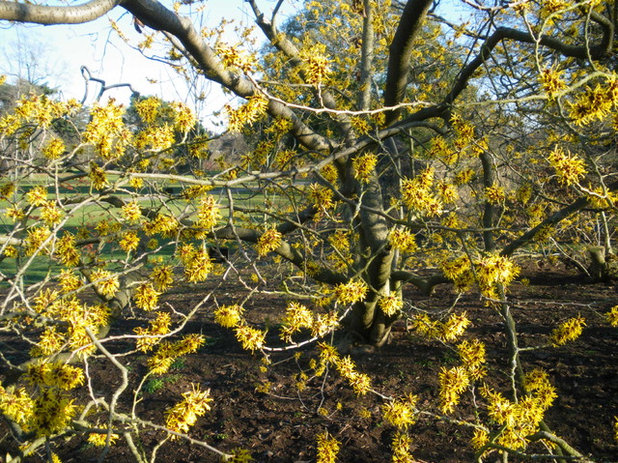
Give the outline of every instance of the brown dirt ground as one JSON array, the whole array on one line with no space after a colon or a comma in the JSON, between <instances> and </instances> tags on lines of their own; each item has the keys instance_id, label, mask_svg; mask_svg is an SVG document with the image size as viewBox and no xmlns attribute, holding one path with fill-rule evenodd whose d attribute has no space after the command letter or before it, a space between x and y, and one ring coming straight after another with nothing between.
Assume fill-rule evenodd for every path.
<instances>
[{"instance_id":1,"label":"brown dirt ground","mask_svg":"<svg viewBox=\"0 0 618 463\"><path fill-rule=\"evenodd\" d=\"M228 331L214 324L209 309L188 325L186 331L206 334L209 343L196 354L188 356L163 378L163 388L145 393L138 407L142 416L158 423L163 423L163 411L180 398L191 381L211 390L213 409L199 420L190 434L224 451L240 447L250 450L255 462L315 462L315 436L326 429L342 443L338 462L390 462L390 443L394 430L382 418L380 408L384 401L372 394L358 398L336 373L330 373L328 382L314 381L299 397L293 385L300 366L305 368L313 352L308 348L297 362L290 353L272 355L273 365L265 373L260 371L260 357L243 351ZM618 415L618 329L609 327L602 315L618 301L618 284L582 284L562 269L532 266L525 271L532 284L515 283L509 292L523 347L542 344L556 324L578 314L586 318L587 326L578 340L563 347L523 352L522 357L526 369L544 367L558 391L558 398L545 416L549 427L584 454L603 462L618 461L618 446L613 437L614 416ZM360 371L371 374L374 389L386 395L397 396L410 391L419 395L421 410L437 403L437 373L441 365L457 365L457 356L444 345L419 338L407 330L403 320L396 327L391 343L378 350L352 347L350 352ZM468 443L472 431L451 424L421 417L409 430L413 437L412 452L418 461L442 463L473 461L473 452ZM473 295L465 295L458 301L458 308L466 310L473 323L466 336L479 336L487 344L490 372L488 382L503 391L509 381L500 365L507 363L505 337L499 317ZM219 459L204 448L179 440L166 443L159 451L157 462L215 462ZM405 299L418 307L437 312L449 308L456 296L448 285L441 285L430 298L410 288ZM75 437L62 444L59 454L64 463L95 461L99 451L80 438ZM282 302L261 295L248 308L248 318L270 327L278 317ZM90 365L95 385L110 392L119 380L113 367L101 358L99 368ZM145 371L145 356L136 356L130 359L132 388ZM120 463L133 461L126 447L114 446L105 461ZM16 449L4 424L0 424L0 456ZM193 303L202 296L194 292L171 294L175 307ZM452 416L470 420L474 412L468 394ZM145 430L142 434L144 448L151 448L163 434ZM219 298L219 304L231 303L241 293L226 287L227 295ZM256 386L266 379L272 384L271 394L256 392ZM133 329L130 321L121 328L124 333ZM317 412L321 403L328 416ZM27 461L46 461L35 455ZM0 339L5 347L9 340Z\"/></svg>"}]
</instances>

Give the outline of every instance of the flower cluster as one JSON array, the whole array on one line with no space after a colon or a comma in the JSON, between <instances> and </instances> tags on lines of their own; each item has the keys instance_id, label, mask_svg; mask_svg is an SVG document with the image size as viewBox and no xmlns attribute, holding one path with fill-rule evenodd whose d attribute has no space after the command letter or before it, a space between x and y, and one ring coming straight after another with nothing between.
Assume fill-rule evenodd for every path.
<instances>
[{"instance_id":1,"label":"flower cluster","mask_svg":"<svg viewBox=\"0 0 618 463\"><path fill-rule=\"evenodd\" d=\"M205 340L204 335L194 334L190 334L175 342L164 341L160 343L155 354L148 359L149 373L160 375L166 373L177 358L195 352L204 344Z\"/></svg>"},{"instance_id":2,"label":"flower cluster","mask_svg":"<svg viewBox=\"0 0 618 463\"><path fill-rule=\"evenodd\" d=\"M463 366L467 372L468 375L471 379L476 380L480 379L487 374L485 366L486 358L486 354L485 345L477 339L469 340L466 340L457 345L457 351L463 363Z\"/></svg>"},{"instance_id":3,"label":"flower cluster","mask_svg":"<svg viewBox=\"0 0 618 463\"><path fill-rule=\"evenodd\" d=\"M74 267L78 265L80 260L80 254L75 245L75 236L69 232L65 232L61 238L57 240L54 251L54 256L64 265L68 267Z\"/></svg>"},{"instance_id":4,"label":"flower cluster","mask_svg":"<svg viewBox=\"0 0 618 463\"><path fill-rule=\"evenodd\" d=\"M265 340L266 332L249 326L245 324L241 324L235 327L235 335L237 339L242 345L243 349L253 351L261 349L265 344Z\"/></svg>"},{"instance_id":5,"label":"flower cluster","mask_svg":"<svg viewBox=\"0 0 618 463\"><path fill-rule=\"evenodd\" d=\"M158 299L161 293L156 290L152 282L147 282L139 285L136 289L133 296L134 302L137 307L146 311L152 311L158 309Z\"/></svg>"},{"instance_id":6,"label":"flower cluster","mask_svg":"<svg viewBox=\"0 0 618 463\"><path fill-rule=\"evenodd\" d=\"M476 275L478 279L479 288L484 296L495 299L497 295L495 289L497 285L508 286L518 276L520 269L508 257L497 254L490 254L479 259L476 263Z\"/></svg>"},{"instance_id":7,"label":"flower cluster","mask_svg":"<svg viewBox=\"0 0 618 463\"><path fill-rule=\"evenodd\" d=\"M129 132L123 121L123 117L125 110L122 104L118 105L115 103L114 99L110 98L106 106L95 104L90 113L91 118L83 134L83 138L85 142L94 146L96 152L105 160L112 159L116 159L122 156L130 138Z\"/></svg>"},{"instance_id":8,"label":"flower cluster","mask_svg":"<svg viewBox=\"0 0 618 463\"><path fill-rule=\"evenodd\" d=\"M302 68L305 74L305 80L308 84L317 85L324 83L330 73L329 65L330 61L324 54L326 49L324 44L317 44L313 46L305 49L300 52L300 57L303 62Z\"/></svg>"},{"instance_id":9,"label":"flower cluster","mask_svg":"<svg viewBox=\"0 0 618 463\"><path fill-rule=\"evenodd\" d=\"M616 305L611 308L609 312L605 314L606 318L610 324L610 325L614 327L618 327L618 305Z\"/></svg>"},{"instance_id":10,"label":"flower cluster","mask_svg":"<svg viewBox=\"0 0 618 463\"><path fill-rule=\"evenodd\" d=\"M378 305L385 315L389 316L393 316L399 313L403 307L403 301L399 294L393 292L389 294L380 297Z\"/></svg>"},{"instance_id":11,"label":"flower cluster","mask_svg":"<svg viewBox=\"0 0 618 463\"><path fill-rule=\"evenodd\" d=\"M441 409L443 413L447 414L452 412L459 401L461 395L470 383L470 377L466 368L459 366L448 369L442 366L439 374L440 390L439 395L441 403Z\"/></svg>"},{"instance_id":12,"label":"flower cluster","mask_svg":"<svg viewBox=\"0 0 618 463\"><path fill-rule=\"evenodd\" d=\"M407 429L407 427L415 423L416 419L416 405L418 401L418 397L412 394L409 394L402 399L396 400L392 400L384 405L382 406L385 420L399 429Z\"/></svg>"},{"instance_id":13,"label":"flower cluster","mask_svg":"<svg viewBox=\"0 0 618 463\"><path fill-rule=\"evenodd\" d=\"M551 99L557 93L561 91L566 88L566 84L561 77L561 72L554 68L545 68L541 71L540 78L543 89Z\"/></svg>"},{"instance_id":14,"label":"flower cluster","mask_svg":"<svg viewBox=\"0 0 618 463\"><path fill-rule=\"evenodd\" d=\"M138 247L140 239L136 232L132 231L126 231L122 236L121 240L119 241L119 245L124 251L128 252L135 251Z\"/></svg>"},{"instance_id":15,"label":"flower cluster","mask_svg":"<svg viewBox=\"0 0 618 463\"><path fill-rule=\"evenodd\" d=\"M594 121L599 120L612 113L613 108L618 104L618 79L615 75L605 81L604 85L598 84L592 88L588 87L576 100L571 106L569 115L577 125L584 125Z\"/></svg>"},{"instance_id":16,"label":"flower cluster","mask_svg":"<svg viewBox=\"0 0 618 463\"><path fill-rule=\"evenodd\" d=\"M175 405L170 409L165 412L166 418L166 428L177 433L186 433L190 427L194 425L198 418L211 409L210 403L213 399L209 397L210 390L200 391L199 385L192 384L192 390L182 394L183 400Z\"/></svg>"},{"instance_id":17,"label":"flower cluster","mask_svg":"<svg viewBox=\"0 0 618 463\"><path fill-rule=\"evenodd\" d=\"M365 299L368 289L366 284L361 279L353 279L346 283L341 283L336 286L333 291L337 302L343 305L347 305L362 301Z\"/></svg>"},{"instance_id":18,"label":"flower cluster","mask_svg":"<svg viewBox=\"0 0 618 463\"><path fill-rule=\"evenodd\" d=\"M206 194L200 200L198 210L198 216L197 225L206 230L211 230L216 226L221 217L221 215L214 196Z\"/></svg>"},{"instance_id":19,"label":"flower cluster","mask_svg":"<svg viewBox=\"0 0 618 463\"><path fill-rule=\"evenodd\" d=\"M400 251L405 253L409 253L413 252L417 250L417 246L414 235L409 229L405 228L394 228L390 231L388 239L391 246L392 246Z\"/></svg>"},{"instance_id":20,"label":"flower cluster","mask_svg":"<svg viewBox=\"0 0 618 463\"><path fill-rule=\"evenodd\" d=\"M585 174L586 170L584 161L580 158L576 156L572 156L557 145L556 145L548 157L548 161L556 171L557 176L560 183L567 186L574 184L578 184Z\"/></svg>"},{"instance_id":21,"label":"flower cluster","mask_svg":"<svg viewBox=\"0 0 618 463\"><path fill-rule=\"evenodd\" d=\"M243 126L252 124L261 118L265 114L268 107L268 100L260 94L256 94L248 98L247 103L235 109L229 105L225 105L225 109L228 115L228 130L231 132L237 132L241 130Z\"/></svg>"},{"instance_id":22,"label":"flower cluster","mask_svg":"<svg viewBox=\"0 0 618 463\"><path fill-rule=\"evenodd\" d=\"M404 205L413 211L415 211L427 216L435 216L441 211L441 202L431 193L431 188L434 178L434 169L428 168L412 179L403 179L401 187L401 194Z\"/></svg>"},{"instance_id":23,"label":"flower cluster","mask_svg":"<svg viewBox=\"0 0 618 463\"><path fill-rule=\"evenodd\" d=\"M394 434L391 445L392 451L393 452L392 459L392 463L413 463L416 461L410 453L410 448L411 440L410 436L405 433L399 431Z\"/></svg>"},{"instance_id":24,"label":"flower cluster","mask_svg":"<svg viewBox=\"0 0 618 463\"><path fill-rule=\"evenodd\" d=\"M96 269L91 272L90 279L99 293L100 293L105 297L109 299L113 297L119 289L120 285L119 281L118 276L107 270L101 269Z\"/></svg>"},{"instance_id":25,"label":"flower cluster","mask_svg":"<svg viewBox=\"0 0 618 463\"><path fill-rule=\"evenodd\" d=\"M485 196L487 200L490 204L497 205L502 205L504 202L506 197L504 189L500 186L495 184L485 188Z\"/></svg>"},{"instance_id":26,"label":"flower cluster","mask_svg":"<svg viewBox=\"0 0 618 463\"><path fill-rule=\"evenodd\" d=\"M143 352L147 352L152 349L152 347L158 343L160 337L168 333L171 325L171 318L169 314L164 312L159 312L154 320L150 321L150 326L146 329L142 327L137 327L133 330L139 337L137 340L137 349Z\"/></svg>"},{"instance_id":27,"label":"flower cluster","mask_svg":"<svg viewBox=\"0 0 618 463\"><path fill-rule=\"evenodd\" d=\"M292 302L286 308L285 316L283 317L280 335L281 339L287 342L292 342L292 335L304 329L311 329L314 324L314 320L313 313L304 305Z\"/></svg>"},{"instance_id":28,"label":"flower cluster","mask_svg":"<svg viewBox=\"0 0 618 463\"><path fill-rule=\"evenodd\" d=\"M422 336L429 338L434 338L444 342L453 342L463 334L471 322L467 317L466 311L459 314L452 314L445 322L431 320L428 315L424 314L417 315L414 319L413 326L416 332Z\"/></svg>"},{"instance_id":29,"label":"flower cluster","mask_svg":"<svg viewBox=\"0 0 618 463\"><path fill-rule=\"evenodd\" d=\"M486 386L481 388L481 392L488 402L487 407L488 415L492 421L501 427L499 434L495 437L495 442L500 445L514 449L525 449L528 443L527 437L536 433L546 411L552 404L556 397L555 388L550 384L546 373L538 368L525 375L525 385L529 394L516 402L512 402L505 398L499 393Z\"/></svg>"},{"instance_id":30,"label":"flower cluster","mask_svg":"<svg viewBox=\"0 0 618 463\"><path fill-rule=\"evenodd\" d=\"M352 161L353 174L355 178L361 182L368 183L370 176L374 171L378 161L378 159L376 155L372 153L368 153L355 157Z\"/></svg>"},{"instance_id":31,"label":"flower cluster","mask_svg":"<svg viewBox=\"0 0 618 463\"><path fill-rule=\"evenodd\" d=\"M262 257L266 256L270 252L276 250L280 246L282 239L282 235L276 228L272 227L265 230L263 234L259 237L256 248L258 255Z\"/></svg>"},{"instance_id":32,"label":"flower cluster","mask_svg":"<svg viewBox=\"0 0 618 463\"><path fill-rule=\"evenodd\" d=\"M37 385L56 388L67 391L75 388L83 384L85 379L83 371L81 368L65 364L57 363L44 363L42 362L29 365L26 376L29 382Z\"/></svg>"},{"instance_id":33,"label":"flower cluster","mask_svg":"<svg viewBox=\"0 0 618 463\"><path fill-rule=\"evenodd\" d=\"M368 375L357 371L353 361L349 356L341 357L335 348L329 344L322 342L318 344L320 360L320 364L316 371L318 375L323 372L328 364L333 364L341 376L348 381L355 392L359 395L365 395L370 389L371 385L371 381Z\"/></svg>"},{"instance_id":34,"label":"flower cluster","mask_svg":"<svg viewBox=\"0 0 618 463\"><path fill-rule=\"evenodd\" d=\"M333 191L329 188L316 183L309 184L309 190L307 194L307 197L316 208L320 210L325 210L332 209L335 204L333 200Z\"/></svg>"},{"instance_id":35,"label":"flower cluster","mask_svg":"<svg viewBox=\"0 0 618 463\"><path fill-rule=\"evenodd\" d=\"M327 431L317 436L317 463L335 463L336 461L341 443L329 435Z\"/></svg>"},{"instance_id":36,"label":"flower cluster","mask_svg":"<svg viewBox=\"0 0 618 463\"><path fill-rule=\"evenodd\" d=\"M105 431L101 432L93 432L88 435L87 442L96 447L105 447L108 443L108 433ZM109 445L113 445L118 439L118 434L111 432L113 433L109 433ZM107 429L107 425L103 424L105 425L99 426L103 429Z\"/></svg>"},{"instance_id":37,"label":"flower cluster","mask_svg":"<svg viewBox=\"0 0 618 463\"><path fill-rule=\"evenodd\" d=\"M563 323L552 331L550 338L550 340L553 346L560 346L565 344L568 342L576 340L581 334L585 325L585 320L581 315L570 319Z\"/></svg>"}]
</instances>

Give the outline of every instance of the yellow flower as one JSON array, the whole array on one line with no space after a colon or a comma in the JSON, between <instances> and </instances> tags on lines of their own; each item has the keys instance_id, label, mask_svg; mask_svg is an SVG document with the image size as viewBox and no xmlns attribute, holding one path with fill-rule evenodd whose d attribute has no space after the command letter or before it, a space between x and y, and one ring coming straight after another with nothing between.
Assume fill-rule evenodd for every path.
<instances>
[{"instance_id":1,"label":"yellow flower","mask_svg":"<svg viewBox=\"0 0 618 463\"><path fill-rule=\"evenodd\" d=\"M11 245L7 245L5 248L3 253L4 255L5 256L9 258L14 258L18 256L18 252L17 248Z\"/></svg>"},{"instance_id":2,"label":"yellow flower","mask_svg":"<svg viewBox=\"0 0 618 463\"><path fill-rule=\"evenodd\" d=\"M136 111L144 123L149 124L153 124L155 121L161 106L161 100L156 97L149 97L136 102L134 106L135 106Z\"/></svg>"},{"instance_id":3,"label":"yellow flower","mask_svg":"<svg viewBox=\"0 0 618 463\"><path fill-rule=\"evenodd\" d=\"M155 320L150 321L150 326L147 330L141 327L136 327L134 331L139 337L137 341L137 349L143 352L147 352L160 341L160 338L151 336L158 336L168 334L171 323L171 318L169 314L164 312L159 312Z\"/></svg>"},{"instance_id":4,"label":"yellow flower","mask_svg":"<svg viewBox=\"0 0 618 463\"><path fill-rule=\"evenodd\" d=\"M122 234L122 238L119 242L119 245L124 251L129 252L136 250L139 244L140 240L137 234L133 231L129 231Z\"/></svg>"},{"instance_id":5,"label":"yellow flower","mask_svg":"<svg viewBox=\"0 0 618 463\"><path fill-rule=\"evenodd\" d=\"M273 227L268 229L259 237L256 248L259 256L264 257L270 252L276 250L280 246L282 239L282 234Z\"/></svg>"},{"instance_id":6,"label":"yellow flower","mask_svg":"<svg viewBox=\"0 0 618 463\"><path fill-rule=\"evenodd\" d=\"M215 322L222 326L226 328L233 328L241 324L243 320L243 315L244 310L241 306L237 305L232 305L230 306L222 306L214 311Z\"/></svg>"},{"instance_id":7,"label":"yellow flower","mask_svg":"<svg viewBox=\"0 0 618 463\"><path fill-rule=\"evenodd\" d=\"M174 281L174 275L172 267L168 265L162 265L154 268L150 276L153 282L154 286L157 291L165 291Z\"/></svg>"},{"instance_id":8,"label":"yellow flower","mask_svg":"<svg viewBox=\"0 0 618 463\"><path fill-rule=\"evenodd\" d=\"M478 450L480 449L489 442L489 434L486 430L479 428L475 428L471 443L474 449Z\"/></svg>"},{"instance_id":9,"label":"yellow flower","mask_svg":"<svg viewBox=\"0 0 618 463\"><path fill-rule=\"evenodd\" d=\"M253 351L261 349L265 344L265 332L245 325L240 325L235 327L235 334L237 339L242 345L243 349Z\"/></svg>"},{"instance_id":10,"label":"yellow flower","mask_svg":"<svg viewBox=\"0 0 618 463\"><path fill-rule=\"evenodd\" d=\"M451 413L456 405L458 404L461 393L466 389L470 382L470 379L466 371L463 367L453 367L447 370L445 367L441 367L439 375L440 387L440 391L439 395L442 403L441 408L443 413Z\"/></svg>"},{"instance_id":11,"label":"yellow flower","mask_svg":"<svg viewBox=\"0 0 618 463\"><path fill-rule=\"evenodd\" d=\"M411 440L410 436L399 431L394 434L391 446L393 454L392 457L392 463L414 463L416 460L412 456L409 451Z\"/></svg>"},{"instance_id":12,"label":"yellow flower","mask_svg":"<svg viewBox=\"0 0 618 463\"><path fill-rule=\"evenodd\" d=\"M413 179L403 179L401 186L401 197L405 206L412 210L427 216L433 216L438 214L442 207L440 201L432 194L431 189L434 178L434 169L428 168Z\"/></svg>"},{"instance_id":13,"label":"yellow flower","mask_svg":"<svg viewBox=\"0 0 618 463\"><path fill-rule=\"evenodd\" d=\"M265 114L268 107L268 100L260 94L256 94L250 97L249 97L246 104L236 109L233 108L229 105L225 105L225 109L228 115L228 130L231 132L239 132L245 124L252 124L261 118Z\"/></svg>"},{"instance_id":14,"label":"yellow flower","mask_svg":"<svg viewBox=\"0 0 618 463\"><path fill-rule=\"evenodd\" d=\"M90 279L94 285L97 290L103 295L108 298L112 298L118 290L120 285L118 278L118 276L113 274L109 271L100 269L96 269L92 271Z\"/></svg>"},{"instance_id":15,"label":"yellow flower","mask_svg":"<svg viewBox=\"0 0 618 463\"><path fill-rule=\"evenodd\" d=\"M419 397L409 394L406 398L398 400L392 400L383 406L384 418L392 425L400 429L406 429L416 421L415 410L416 404Z\"/></svg>"},{"instance_id":16,"label":"yellow flower","mask_svg":"<svg viewBox=\"0 0 618 463\"><path fill-rule=\"evenodd\" d=\"M165 412L166 418L166 427L170 430L179 433L184 433L188 432L189 428L194 425L198 418L211 409L210 403L213 399L209 397L210 390L200 391L199 385L192 384L192 390L182 394L183 400Z\"/></svg>"},{"instance_id":17,"label":"yellow flower","mask_svg":"<svg viewBox=\"0 0 618 463\"><path fill-rule=\"evenodd\" d=\"M91 181L94 188L99 190L103 189L108 186L107 178L104 170L94 162L91 162L90 167L89 177Z\"/></svg>"},{"instance_id":18,"label":"yellow flower","mask_svg":"<svg viewBox=\"0 0 618 463\"><path fill-rule=\"evenodd\" d=\"M618 327L618 305L611 307L610 312L609 312L605 314L606 318L610 324L614 327Z\"/></svg>"},{"instance_id":19,"label":"yellow flower","mask_svg":"<svg viewBox=\"0 0 618 463\"><path fill-rule=\"evenodd\" d=\"M501 186L497 185L492 185L485 188L485 196L487 200L490 204L496 205L500 205L504 203L506 196L504 190Z\"/></svg>"},{"instance_id":20,"label":"yellow flower","mask_svg":"<svg viewBox=\"0 0 618 463\"><path fill-rule=\"evenodd\" d=\"M43 243L46 242L51 235L51 230L47 227L36 227L36 228L28 230L28 234L25 241L25 252L28 256L32 255L36 252L44 252Z\"/></svg>"},{"instance_id":21,"label":"yellow flower","mask_svg":"<svg viewBox=\"0 0 618 463\"><path fill-rule=\"evenodd\" d=\"M40 186L36 186L38 187L33 188L26 193L26 201L30 204L34 206L41 206L47 203L47 192L46 188Z\"/></svg>"},{"instance_id":22,"label":"yellow flower","mask_svg":"<svg viewBox=\"0 0 618 463\"><path fill-rule=\"evenodd\" d=\"M153 283L148 282L140 285L136 290L133 298L137 307L147 311L151 311L158 308L158 300L160 293L154 289Z\"/></svg>"},{"instance_id":23,"label":"yellow flower","mask_svg":"<svg viewBox=\"0 0 618 463\"><path fill-rule=\"evenodd\" d=\"M546 68L541 71L541 75L540 77L543 88L550 98L554 96L558 92L566 88L566 83L562 80L561 76L561 72L553 68Z\"/></svg>"},{"instance_id":24,"label":"yellow flower","mask_svg":"<svg viewBox=\"0 0 618 463\"><path fill-rule=\"evenodd\" d=\"M140 220L142 216L141 209L139 205L135 200L124 205L121 209L121 214L123 218L130 222L136 222Z\"/></svg>"},{"instance_id":25,"label":"yellow flower","mask_svg":"<svg viewBox=\"0 0 618 463\"><path fill-rule=\"evenodd\" d=\"M584 160L576 156L571 156L570 153L566 152L556 145L548 158L549 162L556 171L557 176L560 183L567 186L578 183L584 176L586 172Z\"/></svg>"},{"instance_id":26,"label":"yellow flower","mask_svg":"<svg viewBox=\"0 0 618 463\"><path fill-rule=\"evenodd\" d=\"M286 309L285 315L282 321L281 332L281 339L287 342L291 342L293 334L304 329L311 329L314 323L314 318L312 312L304 305L293 302L291 302Z\"/></svg>"},{"instance_id":27,"label":"yellow flower","mask_svg":"<svg viewBox=\"0 0 618 463\"><path fill-rule=\"evenodd\" d=\"M392 293L386 296L382 296L379 300L379 306L386 316L392 316L400 312L403 306L403 302L401 298L396 293Z\"/></svg>"},{"instance_id":28,"label":"yellow flower","mask_svg":"<svg viewBox=\"0 0 618 463\"><path fill-rule=\"evenodd\" d=\"M376 155L372 153L367 153L356 157L353 159L352 164L353 169L354 177L358 180L365 183L369 181L370 176L374 171L378 161L378 159Z\"/></svg>"},{"instance_id":29,"label":"yellow flower","mask_svg":"<svg viewBox=\"0 0 618 463\"><path fill-rule=\"evenodd\" d=\"M185 262L185 268L184 270L185 276L189 282L197 282L204 281L213 268L213 265L208 252L204 248L194 253L189 261Z\"/></svg>"},{"instance_id":30,"label":"yellow flower","mask_svg":"<svg viewBox=\"0 0 618 463\"><path fill-rule=\"evenodd\" d=\"M42 149L42 153L46 158L50 160L54 160L60 158L64 153L65 147L64 142L59 138L55 137L50 139L47 143Z\"/></svg>"},{"instance_id":31,"label":"yellow flower","mask_svg":"<svg viewBox=\"0 0 618 463\"><path fill-rule=\"evenodd\" d=\"M553 346L560 346L565 344L578 338L581 334L585 325L585 319L579 315L579 316L569 319L558 327L553 330L550 339Z\"/></svg>"},{"instance_id":32,"label":"yellow flower","mask_svg":"<svg viewBox=\"0 0 618 463\"><path fill-rule=\"evenodd\" d=\"M327 431L325 431L317 436L317 463L335 463L336 461L340 446L340 442L335 439L329 435Z\"/></svg>"},{"instance_id":33,"label":"yellow flower","mask_svg":"<svg viewBox=\"0 0 618 463\"><path fill-rule=\"evenodd\" d=\"M123 105L116 105L114 99L110 98L106 106L95 105L92 109L90 115L90 121L83 134L83 138L86 143L93 145L97 153L105 160L118 158L122 155L129 140L128 131L123 122L123 116L125 111ZM101 188L95 185L95 188Z\"/></svg>"},{"instance_id":34,"label":"yellow flower","mask_svg":"<svg viewBox=\"0 0 618 463\"><path fill-rule=\"evenodd\" d=\"M348 305L365 299L368 289L366 284L362 280L357 279L351 280L347 283L342 283L337 285L334 290L334 294L337 302L343 305Z\"/></svg>"},{"instance_id":35,"label":"yellow flower","mask_svg":"<svg viewBox=\"0 0 618 463\"><path fill-rule=\"evenodd\" d=\"M221 215L215 199L213 195L206 195L200 199L200 203L198 209L198 225L206 230L210 230L214 228L217 224L221 217Z\"/></svg>"},{"instance_id":36,"label":"yellow flower","mask_svg":"<svg viewBox=\"0 0 618 463\"><path fill-rule=\"evenodd\" d=\"M104 447L107 443L107 432L102 432L100 433L89 433L88 438L88 442L96 447ZM112 432L110 435L109 445L114 445L118 438L118 435ZM99 427L105 429L108 427L105 425Z\"/></svg>"},{"instance_id":37,"label":"yellow flower","mask_svg":"<svg viewBox=\"0 0 618 463\"><path fill-rule=\"evenodd\" d=\"M195 116L189 107L184 104L180 102L174 102L170 104L174 111L174 127L178 132L185 133L187 132L195 126L197 120Z\"/></svg>"}]
</instances>

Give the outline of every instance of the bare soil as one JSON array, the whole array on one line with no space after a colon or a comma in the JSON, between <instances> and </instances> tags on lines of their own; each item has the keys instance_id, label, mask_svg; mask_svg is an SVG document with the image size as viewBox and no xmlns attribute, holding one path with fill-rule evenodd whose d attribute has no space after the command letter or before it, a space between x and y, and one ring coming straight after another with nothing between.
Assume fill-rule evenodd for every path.
<instances>
[{"instance_id":1,"label":"bare soil","mask_svg":"<svg viewBox=\"0 0 618 463\"><path fill-rule=\"evenodd\" d=\"M157 423L163 423L164 410L180 399L191 383L199 383L203 389L210 388L214 400L212 410L199 420L190 434L226 452L239 447L248 449L256 462L287 463L315 462L315 435L326 430L342 443L338 462L391 462L390 444L394 431L382 418L381 408L383 400L372 394L359 398L335 372L329 374L327 382L314 381L299 395L294 385L301 366L306 368L313 353L309 346L298 360L289 352L272 355L273 364L264 373L260 357L243 351L229 331L214 324L211 310L206 308L187 327L187 332L200 332L207 336L209 342L196 354L188 356L157 384L150 382L138 407L142 416ZM546 422L552 430L581 452L599 462L618 462L618 443L614 438L614 418L618 413L618 329L610 327L603 316L618 300L618 284L585 284L563 268L546 268L530 265L523 276L530 280L530 284L514 283L509 294L519 331L521 346L543 345L557 323L579 314L586 318L587 326L579 339L561 348L547 348L521 353L525 369L541 367L548 371L559 397L546 415ZM416 337L401 320L397 325L390 343L379 350L353 345L348 351L360 370L371 375L374 389L389 397L411 392L420 396L419 408L436 410L439 367L456 365L458 360L454 352L444 345ZM421 416L409 432L413 436L412 453L418 461L444 463L473 461L469 429ZM466 310L473 324L465 336L481 338L487 345L490 375L487 379L494 387L505 390L509 382L504 367L508 362L505 336L500 318L474 295L464 295L458 302L458 310ZM159 451L157 462L216 462L218 457L206 449L183 440L167 442ZM448 285L440 285L430 298L411 288L405 298L415 306L438 313L452 305L457 296ZM283 303L275 298L260 296L247 306L248 318L265 326L272 326L279 317ZM100 451L75 436L61 445L59 455L64 463L95 461ZM90 366L95 383L103 391L111 391L119 381L116 369L103 359ZM131 388L135 386L146 370L145 357L136 355L131 360ZM0 424L0 453L15 453L15 444L5 424ZM125 446L115 445L105 460L117 463L134 461ZM465 420L474 419L471 395L467 394L453 416ZM192 291L168 296L177 307L200 300L203 295ZM227 294L219 297L219 304L235 302L243 295L241 288L226 288ZM144 431L142 435L144 448L151 448L162 436L162 432ZM270 393L255 391L265 380L271 383ZM117 331L125 333L133 328L129 321ZM28 461L45 461L41 455L33 455ZM129 402L133 395L125 392L124 399ZM274 326L272 342L277 342Z\"/></svg>"}]
</instances>

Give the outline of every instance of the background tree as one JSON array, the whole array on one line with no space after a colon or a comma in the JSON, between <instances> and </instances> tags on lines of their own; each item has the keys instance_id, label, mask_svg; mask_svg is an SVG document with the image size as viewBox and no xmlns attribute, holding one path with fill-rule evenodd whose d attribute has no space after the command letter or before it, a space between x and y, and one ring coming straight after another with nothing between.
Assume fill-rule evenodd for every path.
<instances>
[{"instance_id":1,"label":"background tree","mask_svg":"<svg viewBox=\"0 0 618 463\"><path fill-rule=\"evenodd\" d=\"M590 275L610 279L617 193L615 131L618 90L613 53L617 12L614 2L523 2L487 4L466 2L474 21L458 25L441 16L438 2L415 0L395 5L390 2L311 2L281 30L275 24L280 2L267 17L256 1L249 1L257 25L270 44L264 50L252 45L249 31L239 29L236 43L225 39L221 29L196 29L200 16L186 17L154 0L96 0L77 6L52 6L1 2L0 19L45 24L88 22L121 7L146 26L145 49L157 38L169 47L168 60L178 69L192 68L245 102L227 107L228 131L246 134L251 149L230 165L223 157L216 173L186 168L188 159L209 157L208 138L190 136L198 121L186 105L136 97L130 115L115 101L94 105L80 138L67 142L50 131L51 125L74 119L81 106L42 98L26 99L0 121L2 141L19 134L20 150L41 146L37 158L19 158L19 175L1 184L8 219L2 242L3 260L14 259L16 266L2 271L6 289L1 311L9 326L34 345L31 360L13 368L25 374L38 389L3 389L2 411L12 422L20 439L36 448L76 423L106 446L121 434L138 461L154 460L157 450L135 444L143 427L162 429L136 416L139 393L134 394L132 410L124 410L118 400L129 388L123 356L108 349L110 325L138 310L149 324L135 330L137 351L152 352L144 379L167 371L173 360L196 350L205 340L195 333L173 339L208 298L193 307L163 308L158 299L177 283L200 284L212 274L235 275L251 292L278 291L282 294L281 347L242 315L251 298L214 309L214 320L231 330L245 349L265 353L296 348L345 328L337 341L340 351L353 341L383 347L396 320L409 316L417 333L449 344L457 341L470 322L456 306L441 319L433 319L402 298L408 283L430 293L435 284L451 283L460 291L474 291L502 318L510 352L505 386L509 397L485 384L480 389L487 416L471 424L479 460L492 451L522 455L530 441L542 441L557 454L581 459L583 455L553 434L542 418L556 395L545 372L525 368L506 292L517 275L516 252L565 252L561 240L585 237L605 250ZM439 399L430 412L435 418L450 419L462 393L485 377L483 342L475 339L458 344L462 365L441 371ZM68 391L91 379L68 361L87 361L95 351L105 356L124 379L109 397L92 397L86 408L99 407L95 418L77 412ZM208 393L196 387L168 412L163 443L184 432L210 408ZM314 374L321 376L330 363L360 396L373 391L370 378L329 344L320 342ZM392 451L404 461L409 458L407 429L419 411L416 397L390 398L384 409L385 419L400 430ZM560 345L578 336L586 321L579 316L556 328L547 344ZM37 282L25 281L33 264L45 261L45 274ZM223 269L213 265L213 248L234 248L231 256L221 253ZM321 453L328 454L330 439L321 436Z\"/></svg>"}]
</instances>

